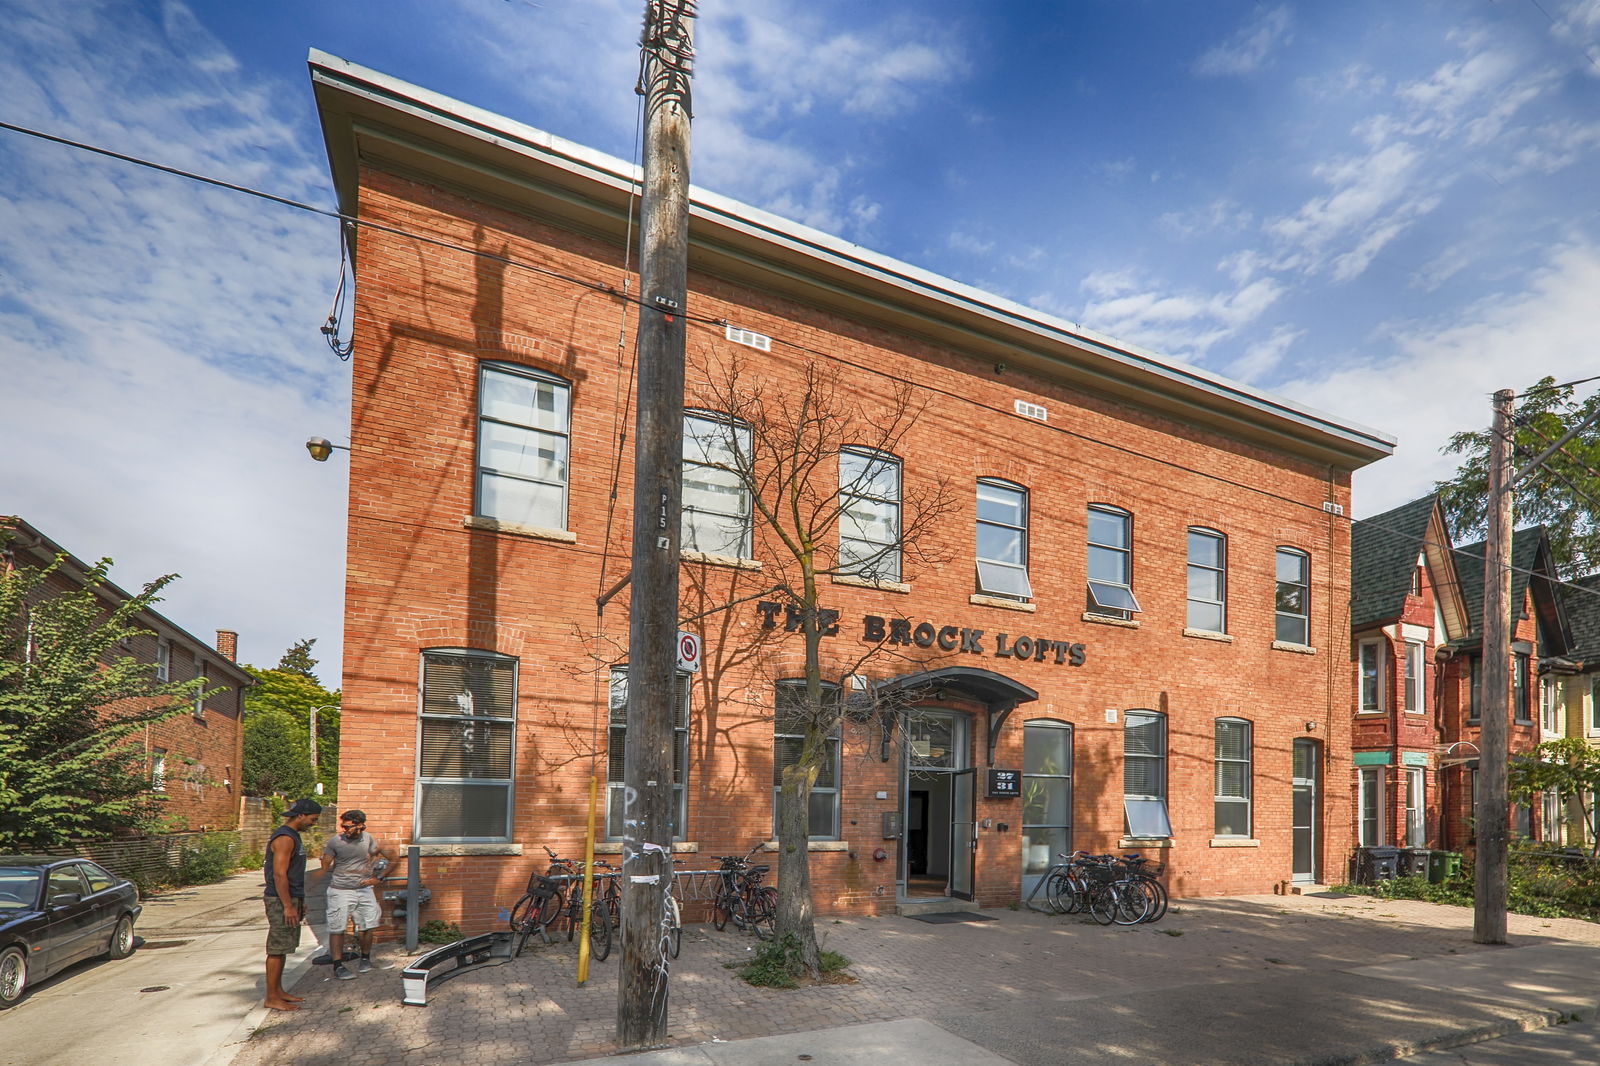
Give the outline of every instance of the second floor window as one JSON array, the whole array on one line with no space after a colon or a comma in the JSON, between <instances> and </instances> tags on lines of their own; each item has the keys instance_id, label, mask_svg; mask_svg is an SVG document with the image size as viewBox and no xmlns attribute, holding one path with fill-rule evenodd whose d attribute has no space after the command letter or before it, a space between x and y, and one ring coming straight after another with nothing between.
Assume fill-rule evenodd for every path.
<instances>
[{"instance_id":1,"label":"second floor window","mask_svg":"<svg viewBox=\"0 0 1600 1066\"><path fill-rule=\"evenodd\" d=\"M1468 722L1478 722L1481 716L1482 696L1482 665L1481 658L1475 655L1470 658L1469 667Z\"/></svg>"},{"instance_id":2,"label":"second floor window","mask_svg":"<svg viewBox=\"0 0 1600 1066\"><path fill-rule=\"evenodd\" d=\"M155 668L155 676L157 681L168 681L171 676L171 645L169 641L163 638L158 640L156 649Z\"/></svg>"},{"instance_id":3,"label":"second floor window","mask_svg":"<svg viewBox=\"0 0 1600 1066\"><path fill-rule=\"evenodd\" d=\"M900 525L901 489L901 469L899 461L883 453L865 449L846 448L841 451L839 479L841 500L839 569L841 573L855 575L872 580L897 581L901 580Z\"/></svg>"},{"instance_id":4,"label":"second floor window","mask_svg":"<svg viewBox=\"0 0 1600 1066\"><path fill-rule=\"evenodd\" d=\"M1514 657L1512 694L1513 700L1514 720L1521 723L1531 723L1533 719L1530 701L1530 655L1518 652Z\"/></svg>"},{"instance_id":5,"label":"second floor window","mask_svg":"<svg viewBox=\"0 0 1600 1066\"><path fill-rule=\"evenodd\" d=\"M1278 548L1276 554L1275 635L1277 641L1309 646L1309 557L1303 552L1289 548Z\"/></svg>"},{"instance_id":6,"label":"second floor window","mask_svg":"<svg viewBox=\"0 0 1600 1066\"><path fill-rule=\"evenodd\" d=\"M524 367L501 363L483 363L480 368L477 458L476 515L520 525L560 530L566 527L569 445L569 386L561 379Z\"/></svg>"},{"instance_id":7,"label":"second floor window","mask_svg":"<svg viewBox=\"0 0 1600 1066\"><path fill-rule=\"evenodd\" d=\"M1090 613L1116 618L1129 619L1141 609L1132 591L1133 548L1131 531L1132 515L1118 508L1095 505L1088 508L1088 609Z\"/></svg>"},{"instance_id":8,"label":"second floor window","mask_svg":"<svg viewBox=\"0 0 1600 1066\"><path fill-rule=\"evenodd\" d=\"M1542 728L1545 733L1557 737L1563 733L1560 710L1561 710L1560 685L1553 676L1548 676L1541 682L1542 702Z\"/></svg>"},{"instance_id":9,"label":"second floor window","mask_svg":"<svg viewBox=\"0 0 1600 1066\"><path fill-rule=\"evenodd\" d=\"M1209 529L1191 528L1188 532L1187 608L1186 628L1218 633L1226 633L1226 541L1222 534Z\"/></svg>"},{"instance_id":10,"label":"second floor window","mask_svg":"<svg viewBox=\"0 0 1600 1066\"><path fill-rule=\"evenodd\" d=\"M1028 495L1026 490L1011 483L981 478L977 485L977 537L976 560L979 590L984 593L1011 599L1025 600L1034 595L1028 573Z\"/></svg>"},{"instance_id":11,"label":"second floor window","mask_svg":"<svg viewBox=\"0 0 1600 1066\"><path fill-rule=\"evenodd\" d=\"M1359 711L1365 713L1379 712L1385 709L1384 690L1384 643L1378 640L1364 640L1358 646L1358 659Z\"/></svg>"},{"instance_id":12,"label":"second floor window","mask_svg":"<svg viewBox=\"0 0 1600 1066\"><path fill-rule=\"evenodd\" d=\"M749 469L751 439L749 426L722 418L703 415L685 415L683 438L683 456L681 541L683 549L745 560L752 557L752 509L748 482L741 472Z\"/></svg>"},{"instance_id":13,"label":"second floor window","mask_svg":"<svg viewBox=\"0 0 1600 1066\"><path fill-rule=\"evenodd\" d=\"M1424 644L1416 641L1408 641L1405 645L1405 676L1404 711L1421 714L1426 710L1425 695L1425 667Z\"/></svg>"}]
</instances>

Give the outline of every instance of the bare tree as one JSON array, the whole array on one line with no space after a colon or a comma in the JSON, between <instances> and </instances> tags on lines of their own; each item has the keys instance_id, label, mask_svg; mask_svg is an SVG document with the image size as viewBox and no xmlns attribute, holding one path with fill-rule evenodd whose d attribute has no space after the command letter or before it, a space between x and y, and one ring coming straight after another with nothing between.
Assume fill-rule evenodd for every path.
<instances>
[{"instance_id":1,"label":"bare tree","mask_svg":"<svg viewBox=\"0 0 1600 1066\"><path fill-rule=\"evenodd\" d=\"M823 584L836 575L870 585L896 584L949 557L930 534L957 505L947 479L902 480L898 455L927 403L910 384L886 382L877 396L852 391L834 366L807 359L792 381L748 373L737 359L709 372L696 400L708 417L691 419L685 433L686 455L699 470L709 491L739 489L750 502L754 529L696 510L697 488L685 475L685 549L737 555L732 538L754 535L760 547L741 542L744 551L761 551L760 592L708 601L708 613L726 609L729 602L759 602L764 626L753 640L771 649L797 632L804 645L803 685L780 686L777 713L790 740L780 771L778 807L778 935L795 934L809 975L819 972L809 862L811 790L830 763L835 738L847 716L862 712L865 693L851 693L849 682L870 660L896 654L881 644L843 646L824 639L837 631L838 615L821 605ZM871 707L873 716L895 713L896 708Z\"/></svg>"}]
</instances>

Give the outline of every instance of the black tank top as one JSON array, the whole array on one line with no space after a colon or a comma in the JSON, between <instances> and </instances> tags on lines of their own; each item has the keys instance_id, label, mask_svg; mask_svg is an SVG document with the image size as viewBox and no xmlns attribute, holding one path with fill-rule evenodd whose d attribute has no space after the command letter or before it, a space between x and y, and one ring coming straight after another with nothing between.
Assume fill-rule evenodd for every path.
<instances>
[{"instance_id":1,"label":"black tank top","mask_svg":"<svg viewBox=\"0 0 1600 1066\"><path fill-rule=\"evenodd\" d=\"M265 898L277 898L278 894L274 880L273 857L273 844L278 837L286 835L293 837L294 849L287 868L288 895L292 899L304 898L304 877L306 862L306 854L301 833L284 824L273 831L268 841L263 868Z\"/></svg>"}]
</instances>

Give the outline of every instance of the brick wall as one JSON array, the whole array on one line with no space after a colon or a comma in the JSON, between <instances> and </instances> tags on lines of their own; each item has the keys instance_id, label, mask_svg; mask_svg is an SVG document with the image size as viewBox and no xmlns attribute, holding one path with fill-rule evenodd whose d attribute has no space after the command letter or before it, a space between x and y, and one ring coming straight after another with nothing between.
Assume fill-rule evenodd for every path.
<instances>
[{"instance_id":1,"label":"brick wall","mask_svg":"<svg viewBox=\"0 0 1600 1066\"><path fill-rule=\"evenodd\" d=\"M1122 713L1136 708L1169 716L1168 790L1174 840L1151 853L1170 862L1169 884L1177 895L1263 891L1291 875L1291 746L1301 736L1322 744L1321 869L1339 871L1350 844L1349 759L1349 527L1320 509L1325 499L1349 508L1348 475L1116 402L1084 385L995 369L993 362L696 273L690 282L694 311L805 346L760 355L725 342L720 330L689 324L689 403L702 391L709 366L738 356L770 381L794 381L806 359L827 358L840 366L868 418L881 417L893 381L913 381L928 407L902 448L907 494L947 478L962 506L937 533L949 561L907 575L908 593L831 584L823 600L842 615L835 660L861 652L861 618L871 615L985 630L983 656L910 648L863 668L878 680L922 666L968 665L1003 673L1041 694L1015 711L996 744L995 766L1021 768L1024 720L1041 717L1072 723L1075 733L1074 845L1098 851L1116 848L1122 835ZM469 646L517 657L520 669L513 838L523 854L428 857L424 870L435 899L426 915L483 930L517 896L544 843L568 854L579 851L592 754L604 775L606 665L626 657L626 596L596 616L595 597L627 570L629 514L609 500L631 500L631 453L614 445L627 426L630 379L615 342L633 332L630 307L607 294L366 229L358 262L340 799L368 811L375 832L403 842L413 822L420 649ZM754 607L705 621L706 669L696 676L688 834L702 859L771 836L771 680L794 675L799 641L762 645ZM576 542L472 528L477 366L485 358L533 366L572 381L570 529ZM620 248L371 167L361 174L365 217L585 279L621 282ZM845 738L843 827L849 849L810 856L821 911L874 912L894 907L895 842L880 839L881 813L898 807L898 762L881 760L879 740L866 729ZM1033 612L972 602L975 478L1003 477L1030 489ZM1106 503L1133 512L1134 587L1144 609L1134 627L1085 620L1086 507ZM1213 728L1217 716L1243 717L1254 725L1254 836L1240 846L1213 844ZM1228 537L1228 640L1185 636L1186 527L1216 528ZM1020 801L981 798L975 816L1011 828L979 830L977 896L987 906L1018 898ZM1274 550L1285 545L1311 556L1312 650L1274 648ZM762 573L686 563L684 613L759 590ZM1083 665L996 655L1000 633L1084 644ZM972 763L983 769L989 740L985 714L972 714ZM1014 416L1016 398L1048 407L1048 424ZM757 556L770 566L777 556L758 536Z\"/></svg>"}]
</instances>

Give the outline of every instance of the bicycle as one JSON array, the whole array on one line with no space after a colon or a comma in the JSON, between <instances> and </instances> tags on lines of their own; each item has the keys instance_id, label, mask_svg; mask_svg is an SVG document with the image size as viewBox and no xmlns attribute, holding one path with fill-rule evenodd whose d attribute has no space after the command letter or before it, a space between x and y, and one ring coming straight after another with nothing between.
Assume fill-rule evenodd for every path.
<instances>
[{"instance_id":1,"label":"bicycle","mask_svg":"<svg viewBox=\"0 0 1600 1066\"><path fill-rule=\"evenodd\" d=\"M518 937L514 955L519 957L529 936L537 933L547 942L551 939L547 931L550 926L565 916L569 943L582 925L583 894L581 878L584 865L581 861L562 858L545 845L544 849L552 861L545 874L531 873L526 891L511 909L510 927ZM602 962L608 957L612 940L612 925L606 904L592 909L589 934L591 958Z\"/></svg>"},{"instance_id":2,"label":"bicycle","mask_svg":"<svg viewBox=\"0 0 1600 1066\"><path fill-rule=\"evenodd\" d=\"M719 931L724 930L730 920L741 930L749 929L762 941L774 936L778 899L776 889L761 884L761 878L771 870L769 865L752 865L750 860L756 852L765 846L765 842L759 842L744 856L711 856L720 862L720 888L713 905L713 925Z\"/></svg>"},{"instance_id":3,"label":"bicycle","mask_svg":"<svg viewBox=\"0 0 1600 1066\"><path fill-rule=\"evenodd\" d=\"M1135 873L1139 863L1148 862L1137 855L1120 860L1111 855L1094 856L1080 851L1071 856L1061 855L1066 861L1047 872L1046 897L1048 904L1059 913L1087 912L1100 924L1130 925L1153 920L1158 899L1164 890L1152 876L1144 877Z\"/></svg>"}]
</instances>

